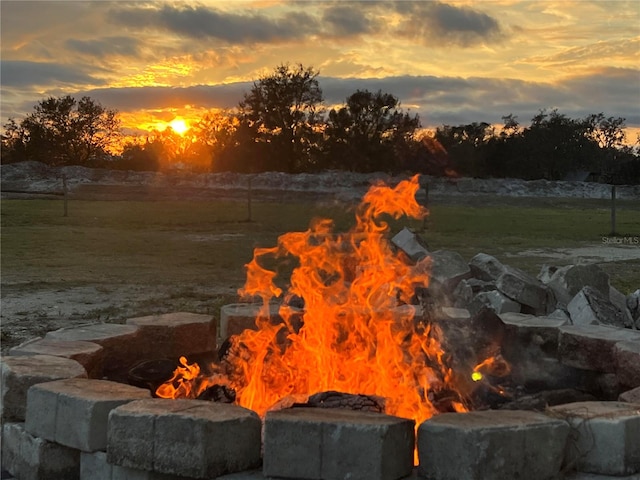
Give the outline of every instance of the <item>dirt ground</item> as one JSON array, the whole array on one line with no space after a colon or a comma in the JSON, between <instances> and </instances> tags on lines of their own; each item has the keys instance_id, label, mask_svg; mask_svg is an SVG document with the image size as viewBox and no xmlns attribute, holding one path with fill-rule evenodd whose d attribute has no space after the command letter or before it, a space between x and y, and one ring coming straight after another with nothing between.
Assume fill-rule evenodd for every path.
<instances>
[{"instance_id":1,"label":"dirt ground","mask_svg":"<svg viewBox=\"0 0 640 480\"><path fill-rule=\"evenodd\" d=\"M150 314L183 311L211 314L218 317L220 306L237 301L237 289L242 285L219 286L131 285L122 284L118 285L78 286L60 285L38 282L16 282L2 285L2 307L1 316L2 338L0 345L3 354L7 353L8 349L34 337L43 336L49 331L64 327L99 322L109 322L120 323L131 317ZM623 267L620 261L640 260L640 247L630 246L602 246L571 249L549 249L527 250L511 256L539 257L546 262L559 264L576 263L587 261L599 263L605 271L611 274Z\"/></svg>"}]
</instances>

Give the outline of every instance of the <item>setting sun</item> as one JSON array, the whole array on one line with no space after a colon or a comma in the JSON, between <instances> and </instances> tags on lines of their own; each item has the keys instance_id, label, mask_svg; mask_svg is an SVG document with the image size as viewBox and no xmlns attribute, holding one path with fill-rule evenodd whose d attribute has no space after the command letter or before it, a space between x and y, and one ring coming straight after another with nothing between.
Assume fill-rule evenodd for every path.
<instances>
[{"instance_id":1,"label":"setting sun","mask_svg":"<svg viewBox=\"0 0 640 480\"><path fill-rule=\"evenodd\" d=\"M189 127L185 120L178 118L177 118L169 122L168 126L170 126L174 131L180 135L183 135L189 128Z\"/></svg>"}]
</instances>

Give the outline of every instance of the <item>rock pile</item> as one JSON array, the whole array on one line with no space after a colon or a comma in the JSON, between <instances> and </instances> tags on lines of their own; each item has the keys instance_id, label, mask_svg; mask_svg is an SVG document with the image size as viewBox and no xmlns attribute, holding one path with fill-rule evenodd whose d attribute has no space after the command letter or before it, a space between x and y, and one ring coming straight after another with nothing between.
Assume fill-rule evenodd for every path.
<instances>
[{"instance_id":1,"label":"rock pile","mask_svg":"<svg viewBox=\"0 0 640 480\"><path fill-rule=\"evenodd\" d=\"M472 315L485 306L498 314L517 313L563 319L570 325L603 325L640 330L640 289L626 297L610 284L608 275L596 265L544 266L537 278L519 269L503 264L493 256L483 253L476 254L468 263L456 252L442 250L430 252L418 236L405 229L392 238L392 243L414 261L427 257L431 263L430 290L438 296L441 305L468 309Z\"/></svg>"}]
</instances>

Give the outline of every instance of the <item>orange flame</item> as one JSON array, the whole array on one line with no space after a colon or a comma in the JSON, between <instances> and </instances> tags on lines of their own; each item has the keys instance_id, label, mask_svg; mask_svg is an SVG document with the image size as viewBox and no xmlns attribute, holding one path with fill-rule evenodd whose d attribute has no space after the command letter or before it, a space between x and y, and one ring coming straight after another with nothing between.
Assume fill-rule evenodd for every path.
<instances>
[{"instance_id":1,"label":"orange flame","mask_svg":"<svg viewBox=\"0 0 640 480\"><path fill-rule=\"evenodd\" d=\"M245 296L262 298L263 310L256 320L258 330L247 330L234 338L228 355L221 364L211 366L212 375L201 376L198 367L182 361L173 378L157 390L157 395L165 398L196 397L209 386L217 384L231 386L236 392L236 402L263 415L267 410L289 398L305 398L314 393L331 390L354 394L375 395L386 399L385 413L414 419L417 425L439 411L433 403L437 393L443 391L457 392L456 383L471 382L471 371L458 376L447 366L446 355L439 340L440 332L433 325L420 322L416 316L416 307L409 304L416 288L429 286L429 260L425 258L415 264L408 264L404 256L396 252L386 238L388 227L381 216L423 218L428 212L414 200L419 184L417 175L393 188L381 184L371 187L356 212L356 225L346 234L333 233L332 222L326 219L315 220L306 232L293 232L282 235L276 247L255 249L253 260L247 266L247 282L239 293ZM303 325L293 322L291 308L281 307L280 314L285 321L276 325L269 321L269 301L284 294L285 303L294 295L304 299ZM298 266L293 270L287 291L276 285L277 273L262 266L266 261L284 257L296 257ZM464 396L460 394L451 399L450 408L456 411L468 411Z\"/></svg>"}]
</instances>

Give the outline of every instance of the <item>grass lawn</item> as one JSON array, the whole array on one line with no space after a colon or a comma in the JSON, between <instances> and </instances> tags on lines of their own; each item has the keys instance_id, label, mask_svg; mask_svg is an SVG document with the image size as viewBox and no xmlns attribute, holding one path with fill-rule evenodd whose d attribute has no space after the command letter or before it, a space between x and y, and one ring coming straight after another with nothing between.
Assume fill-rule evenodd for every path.
<instances>
[{"instance_id":1,"label":"grass lawn","mask_svg":"<svg viewBox=\"0 0 640 480\"><path fill-rule=\"evenodd\" d=\"M1 200L2 283L33 282L82 284L121 283L132 284L207 285L218 283L238 287L244 280L244 264L250 261L255 246L273 246L280 233L305 230L313 216L334 218L337 232L348 229L353 220L353 205L323 205L303 201L291 204L253 203L252 222L247 222L247 205L241 202L191 201L71 201L68 217L63 217L59 200ZM569 249L585 246L601 247L610 229L610 214L605 201L591 200L565 200L556 205L530 206L500 206L432 205L423 236L431 249L457 250L467 260L480 251L494 255L505 263L520 267L534 274L553 257L520 254L529 250ZM617 262L614 268L607 267L613 284L626 291L640 287L640 245L636 245L636 259ZM640 237L640 205L619 201L617 231L624 235ZM423 227L422 221L403 219L391 222L392 232L406 226L419 230Z\"/></svg>"}]
</instances>

